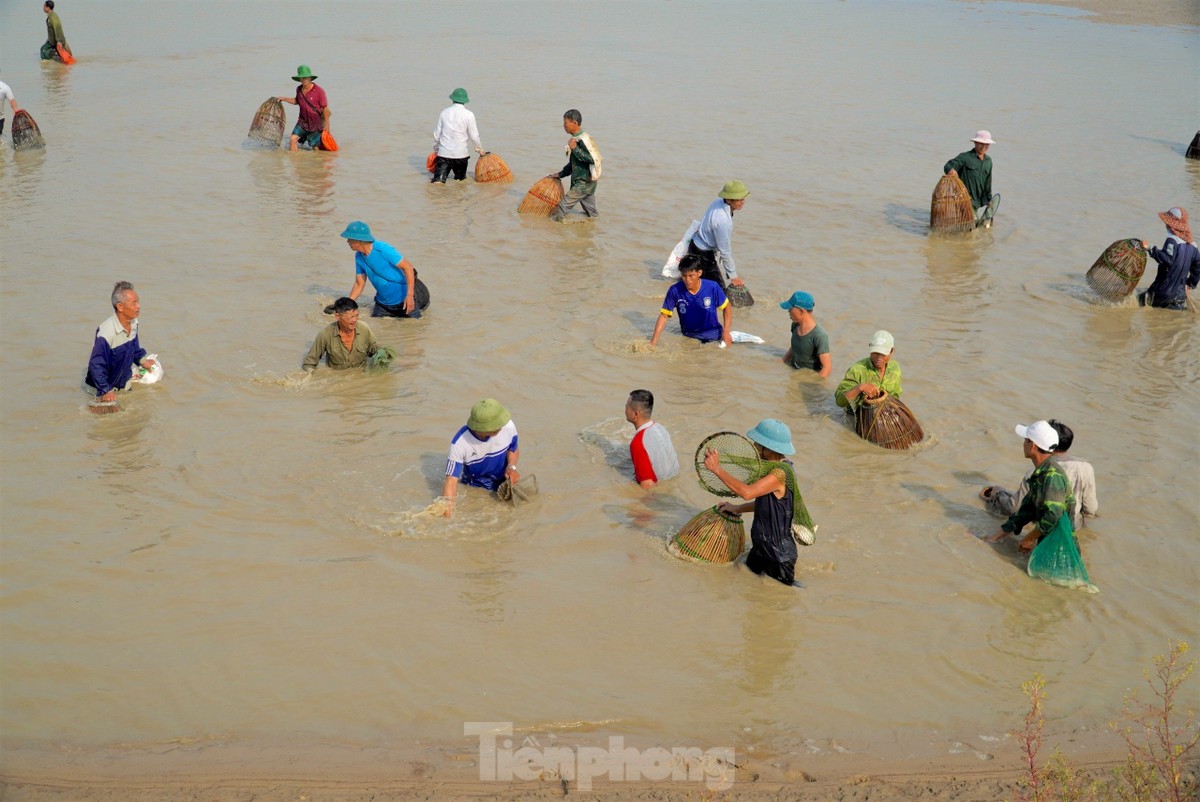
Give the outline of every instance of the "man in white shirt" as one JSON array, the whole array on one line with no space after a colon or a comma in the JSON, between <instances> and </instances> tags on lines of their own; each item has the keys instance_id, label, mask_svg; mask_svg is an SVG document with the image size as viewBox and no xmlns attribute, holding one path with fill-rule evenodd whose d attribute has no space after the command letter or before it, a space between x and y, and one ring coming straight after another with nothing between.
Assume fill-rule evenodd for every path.
<instances>
[{"instance_id":1,"label":"man in white shirt","mask_svg":"<svg viewBox=\"0 0 1200 802\"><path fill-rule=\"evenodd\" d=\"M451 92L452 105L442 111L434 130L434 151L436 158L431 183L439 182L445 184L452 169L456 180L465 180L469 156L468 141L473 142L477 153L482 156L483 152L474 114L464 106L470 101L467 91L460 87Z\"/></svg>"},{"instance_id":2,"label":"man in white shirt","mask_svg":"<svg viewBox=\"0 0 1200 802\"><path fill-rule=\"evenodd\" d=\"M21 110L15 102L15 98L11 89L5 82L0 81L0 142L3 142L2 136L4 131L5 119L4 102L7 101L11 107L14 114Z\"/></svg>"}]
</instances>

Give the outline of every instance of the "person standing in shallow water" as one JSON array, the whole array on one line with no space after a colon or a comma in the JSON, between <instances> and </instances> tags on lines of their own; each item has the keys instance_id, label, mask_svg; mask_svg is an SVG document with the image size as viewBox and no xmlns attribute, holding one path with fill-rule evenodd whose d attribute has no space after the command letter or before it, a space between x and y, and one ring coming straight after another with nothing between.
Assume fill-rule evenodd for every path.
<instances>
[{"instance_id":1,"label":"person standing in shallow water","mask_svg":"<svg viewBox=\"0 0 1200 802\"><path fill-rule=\"evenodd\" d=\"M811 294L803 291L797 291L787 300L780 303L780 307L788 312L792 322L791 331L791 345L781 361L795 369L809 369L815 371L822 377L829 377L832 367L828 336L815 320L812 313L815 306L815 300Z\"/></svg>"},{"instance_id":2,"label":"person standing in shallow water","mask_svg":"<svg viewBox=\"0 0 1200 802\"><path fill-rule=\"evenodd\" d=\"M299 83L294 97L288 96L279 96L278 100L299 106L299 116L290 138L290 151L297 151L301 144L312 149L319 149L321 145L321 133L328 130L331 134L330 121L331 114L324 90L314 82L318 76L314 75L308 65L300 65L293 80Z\"/></svg>"},{"instance_id":3,"label":"person standing in shallow water","mask_svg":"<svg viewBox=\"0 0 1200 802\"><path fill-rule=\"evenodd\" d=\"M359 322L359 306L352 298L341 297L331 306L336 321L319 332L302 365L303 370L312 372L324 357L327 365L334 370L342 370L364 366L368 360L379 348L373 333L365 322Z\"/></svg>"},{"instance_id":4,"label":"person standing in shallow water","mask_svg":"<svg viewBox=\"0 0 1200 802\"><path fill-rule=\"evenodd\" d=\"M58 44L68 53L72 53L64 35L60 18L55 11L55 5L54 0L46 0L42 9L46 15L47 41L41 46L41 60L63 60L58 53Z\"/></svg>"},{"instance_id":5,"label":"person standing in shallow water","mask_svg":"<svg viewBox=\"0 0 1200 802\"><path fill-rule=\"evenodd\" d=\"M595 198L597 183L601 175L601 155L593 138L582 130L582 115L577 109L570 109L563 115L563 128L570 136L566 149L569 162L558 172L547 177L559 179L570 176L570 188L564 194L554 215L554 219L561 220L570 214L580 214L571 211L576 206L580 206L585 217L593 218L598 216Z\"/></svg>"},{"instance_id":6,"label":"person standing in shallow water","mask_svg":"<svg viewBox=\"0 0 1200 802\"><path fill-rule=\"evenodd\" d=\"M740 287L745 283L738 276L732 252L733 215L744 207L749 191L743 182L734 180L725 183L717 198L707 208L688 247L688 253L699 257L703 270L703 278L715 282L724 290L729 285Z\"/></svg>"},{"instance_id":7,"label":"person standing in shallow water","mask_svg":"<svg viewBox=\"0 0 1200 802\"><path fill-rule=\"evenodd\" d=\"M990 226L991 218L994 214L992 184L993 161L988 153L990 145L995 143L989 131L979 130L972 139L973 149L959 154L944 164L944 174L955 175L962 180L970 196L976 219L976 225Z\"/></svg>"},{"instance_id":8,"label":"person standing in shallow water","mask_svg":"<svg viewBox=\"0 0 1200 802\"><path fill-rule=\"evenodd\" d=\"M794 571L798 553L792 533L794 495L787 479L787 472L782 466L774 469L764 477L749 485L733 477L721 466L719 452L709 448L704 461L705 467L748 503L723 502L717 505L718 510L732 514L755 513L751 531L752 547L746 558L746 566L756 574L768 576L786 585L794 585ZM782 463L785 456L796 454L789 427L777 419L764 419L746 435L755 445L759 458L766 461Z\"/></svg>"},{"instance_id":9,"label":"person standing in shallow water","mask_svg":"<svg viewBox=\"0 0 1200 802\"><path fill-rule=\"evenodd\" d=\"M482 156L483 150L474 114L464 106L470 101L467 91L461 87L455 89L449 97L453 103L441 112L434 130L434 152L436 156L433 175L430 182L445 184L452 170L456 181L465 181L469 158L468 144L474 142L476 153Z\"/></svg>"},{"instance_id":10,"label":"person standing in shallow water","mask_svg":"<svg viewBox=\"0 0 1200 802\"><path fill-rule=\"evenodd\" d=\"M1200 282L1200 251L1192 240L1187 211L1180 207L1174 207L1158 216L1166 224L1168 237L1161 248L1153 247L1143 240L1142 245L1159 266L1156 277L1148 289L1138 293L1139 304L1175 310L1185 310L1192 291Z\"/></svg>"},{"instance_id":11,"label":"person standing in shallow water","mask_svg":"<svg viewBox=\"0 0 1200 802\"><path fill-rule=\"evenodd\" d=\"M117 391L129 388L132 382L132 366L136 364L147 369L152 368L156 361L147 357L147 351L140 346L138 335L140 300L132 284L126 280L115 283L111 296L114 314L97 327L84 381L85 389L100 402L115 402Z\"/></svg>"}]
</instances>

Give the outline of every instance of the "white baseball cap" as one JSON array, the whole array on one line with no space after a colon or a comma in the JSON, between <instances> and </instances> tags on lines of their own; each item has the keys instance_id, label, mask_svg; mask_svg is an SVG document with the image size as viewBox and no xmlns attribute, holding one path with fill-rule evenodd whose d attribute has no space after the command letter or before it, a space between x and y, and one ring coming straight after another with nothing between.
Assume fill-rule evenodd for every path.
<instances>
[{"instance_id":1,"label":"white baseball cap","mask_svg":"<svg viewBox=\"0 0 1200 802\"><path fill-rule=\"evenodd\" d=\"M1056 430L1045 420L1040 420L1028 425L1019 425L1015 427L1016 434L1023 438L1031 441L1043 451L1052 452L1058 446L1059 436Z\"/></svg>"},{"instance_id":2,"label":"white baseball cap","mask_svg":"<svg viewBox=\"0 0 1200 802\"><path fill-rule=\"evenodd\" d=\"M870 353L876 353L884 355L890 354L894 347L894 336L885 330L878 330L873 336L870 342Z\"/></svg>"}]
</instances>

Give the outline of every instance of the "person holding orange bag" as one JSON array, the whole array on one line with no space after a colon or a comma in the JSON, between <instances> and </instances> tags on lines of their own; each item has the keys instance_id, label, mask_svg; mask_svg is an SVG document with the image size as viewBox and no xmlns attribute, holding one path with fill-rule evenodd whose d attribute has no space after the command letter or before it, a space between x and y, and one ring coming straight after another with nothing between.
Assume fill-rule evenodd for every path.
<instances>
[{"instance_id":1,"label":"person holding orange bag","mask_svg":"<svg viewBox=\"0 0 1200 802\"><path fill-rule=\"evenodd\" d=\"M43 11L47 16L46 22L47 26L47 40L41 47L41 60L49 60L53 59L62 62L67 61L60 53L60 49L70 57L71 51L65 39L60 18L54 10L55 6L54 0L46 0L43 7Z\"/></svg>"},{"instance_id":2,"label":"person holding orange bag","mask_svg":"<svg viewBox=\"0 0 1200 802\"><path fill-rule=\"evenodd\" d=\"M331 136L329 121L331 113L324 90L315 83L316 77L308 65L300 65L292 79L300 84L294 97L279 96L278 100L299 106L299 117L290 139L290 150L297 151L302 142L307 148L318 149L322 147L322 134L327 132Z\"/></svg>"}]
</instances>

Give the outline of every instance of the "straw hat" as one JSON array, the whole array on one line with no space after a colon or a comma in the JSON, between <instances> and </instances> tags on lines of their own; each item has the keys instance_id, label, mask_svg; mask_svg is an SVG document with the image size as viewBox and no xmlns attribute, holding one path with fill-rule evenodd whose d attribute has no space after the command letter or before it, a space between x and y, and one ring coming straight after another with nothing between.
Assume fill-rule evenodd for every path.
<instances>
[{"instance_id":1,"label":"straw hat","mask_svg":"<svg viewBox=\"0 0 1200 802\"><path fill-rule=\"evenodd\" d=\"M728 200L739 200L744 199L748 196L749 192L744 183L737 180L733 180L725 183L722 190L719 193L717 197Z\"/></svg>"},{"instance_id":2,"label":"straw hat","mask_svg":"<svg viewBox=\"0 0 1200 802\"><path fill-rule=\"evenodd\" d=\"M464 88L459 87L452 92L449 97L453 102L465 104L469 102L469 97L467 92Z\"/></svg>"},{"instance_id":3,"label":"straw hat","mask_svg":"<svg viewBox=\"0 0 1200 802\"><path fill-rule=\"evenodd\" d=\"M474 432L496 432L512 420L508 410L497 401L489 398L481 400L472 406L469 418L467 422L467 427Z\"/></svg>"},{"instance_id":4,"label":"straw hat","mask_svg":"<svg viewBox=\"0 0 1200 802\"><path fill-rule=\"evenodd\" d=\"M361 221L354 221L349 224L340 236L346 239L370 243L375 241L367 224Z\"/></svg>"},{"instance_id":5,"label":"straw hat","mask_svg":"<svg viewBox=\"0 0 1200 802\"><path fill-rule=\"evenodd\" d=\"M293 81L300 82L302 78L309 78L315 81L319 76L314 75L308 65L300 65L297 69L297 74L293 77Z\"/></svg>"},{"instance_id":6,"label":"straw hat","mask_svg":"<svg viewBox=\"0 0 1200 802\"><path fill-rule=\"evenodd\" d=\"M776 419L764 419L755 427L747 432L746 436L754 442L770 450L783 455L795 455L795 449L792 443L790 430L786 424Z\"/></svg>"},{"instance_id":7,"label":"straw hat","mask_svg":"<svg viewBox=\"0 0 1200 802\"><path fill-rule=\"evenodd\" d=\"M973 142L984 144L995 144L995 142L992 138L990 133L986 130L979 130L971 140Z\"/></svg>"},{"instance_id":8,"label":"straw hat","mask_svg":"<svg viewBox=\"0 0 1200 802\"><path fill-rule=\"evenodd\" d=\"M1188 220L1188 214L1186 210L1180 207L1173 207L1167 211L1158 214L1159 218L1164 222L1168 229L1185 241L1190 243L1193 239Z\"/></svg>"}]
</instances>

